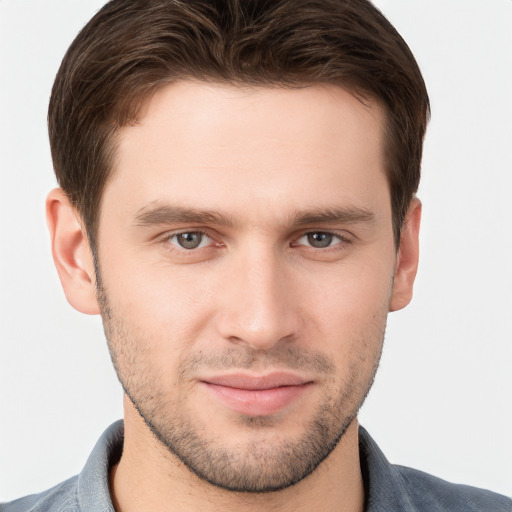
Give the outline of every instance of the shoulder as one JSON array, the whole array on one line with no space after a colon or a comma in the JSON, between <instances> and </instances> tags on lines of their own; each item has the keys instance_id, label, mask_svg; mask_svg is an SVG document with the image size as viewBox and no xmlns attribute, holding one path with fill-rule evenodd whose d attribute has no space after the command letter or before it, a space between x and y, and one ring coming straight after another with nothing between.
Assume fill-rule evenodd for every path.
<instances>
[{"instance_id":1,"label":"shoulder","mask_svg":"<svg viewBox=\"0 0 512 512\"><path fill-rule=\"evenodd\" d=\"M8 503L0 503L0 512L81 512L90 511L115 512L109 493L109 470L119 459L122 452L124 427L121 420L112 425L101 435L80 474L63 482L48 490L39 494L30 495Z\"/></svg>"},{"instance_id":2,"label":"shoulder","mask_svg":"<svg viewBox=\"0 0 512 512\"><path fill-rule=\"evenodd\" d=\"M512 499L487 490L464 485L454 484L418 470L390 463L375 442L364 428L360 427L359 432L359 442L360 460L367 497L367 512L512 512Z\"/></svg>"},{"instance_id":3,"label":"shoulder","mask_svg":"<svg viewBox=\"0 0 512 512\"><path fill-rule=\"evenodd\" d=\"M403 484L403 492L407 494L415 510L423 511L432 510L440 512L512 512L512 499L507 497L487 490L465 485L454 484L418 470L402 466L393 466L398 478Z\"/></svg>"},{"instance_id":4,"label":"shoulder","mask_svg":"<svg viewBox=\"0 0 512 512\"><path fill-rule=\"evenodd\" d=\"M78 478L75 476L42 493L27 496L8 503L0 503L0 512L78 512L79 510L77 495L77 484Z\"/></svg>"}]
</instances>

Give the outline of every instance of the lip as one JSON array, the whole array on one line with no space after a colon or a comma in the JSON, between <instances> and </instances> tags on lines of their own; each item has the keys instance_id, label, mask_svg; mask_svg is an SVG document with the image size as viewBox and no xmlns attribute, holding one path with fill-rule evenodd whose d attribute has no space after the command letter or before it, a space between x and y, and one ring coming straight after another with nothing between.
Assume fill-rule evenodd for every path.
<instances>
[{"instance_id":1,"label":"lip","mask_svg":"<svg viewBox=\"0 0 512 512\"><path fill-rule=\"evenodd\" d=\"M259 376L244 374L230 374L210 377L199 381L216 399L235 412L251 416L266 416L274 414L286 408L298 400L313 384L312 380L290 373L278 372Z\"/></svg>"}]
</instances>

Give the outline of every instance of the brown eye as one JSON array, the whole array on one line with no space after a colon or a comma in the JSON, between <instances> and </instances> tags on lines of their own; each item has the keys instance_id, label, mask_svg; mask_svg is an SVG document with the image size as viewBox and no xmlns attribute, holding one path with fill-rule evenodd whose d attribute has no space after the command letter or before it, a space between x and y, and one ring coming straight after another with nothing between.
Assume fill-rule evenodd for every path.
<instances>
[{"instance_id":1,"label":"brown eye","mask_svg":"<svg viewBox=\"0 0 512 512\"><path fill-rule=\"evenodd\" d=\"M209 238L201 232L186 232L173 235L171 238L171 243L173 243L181 248L189 250L196 249L204 245L204 241Z\"/></svg>"},{"instance_id":2,"label":"brown eye","mask_svg":"<svg viewBox=\"0 0 512 512\"><path fill-rule=\"evenodd\" d=\"M310 245L315 248L324 248L328 247L332 244L334 236L333 234L322 232L313 232L306 235L307 240Z\"/></svg>"}]
</instances>

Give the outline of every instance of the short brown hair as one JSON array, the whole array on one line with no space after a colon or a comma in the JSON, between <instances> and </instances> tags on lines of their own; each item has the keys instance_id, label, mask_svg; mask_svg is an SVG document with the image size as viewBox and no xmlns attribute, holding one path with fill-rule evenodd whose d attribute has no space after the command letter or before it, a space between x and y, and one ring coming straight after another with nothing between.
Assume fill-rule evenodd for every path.
<instances>
[{"instance_id":1,"label":"short brown hair","mask_svg":"<svg viewBox=\"0 0 512 512\"><path fill-rule=\"evenodd\" d=\"M59 183L81 215L86 227L91 246L95 247L102 192L113 167L115 155L115 135L119 128L136 122L144 101L161 85L185 79L207 80L235 84L294 87L317 83L335 84L347 89L363 101L366 97L377 100L386 110L385 166L390 186L395 240L399 244L401 227L411 200L419 184L422 147L429 114L429 100L420 70L408 46L387 19L368 0L112 0L105 5L80 32L65 55L54 84L49 107L48 122L54 168Z\"/></svg>"}]
</instances>

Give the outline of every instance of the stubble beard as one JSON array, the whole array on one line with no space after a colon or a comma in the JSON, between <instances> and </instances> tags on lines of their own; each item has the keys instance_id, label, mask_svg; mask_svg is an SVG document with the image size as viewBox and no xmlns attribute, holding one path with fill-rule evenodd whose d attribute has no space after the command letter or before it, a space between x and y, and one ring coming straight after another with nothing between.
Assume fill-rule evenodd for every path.
<instances>
[{"instance_id":1,"label":"stubble beard","mask_svg":"<svg viewBox=\"0 0 512 512\"><path fill-rule=\"evenodd\" d=\"M289 348L261 353L249 348L234 348L222 354L201 355L181 362L177 383L183 382L190 370L200 365L210 368L232 368L271 367L271 364L281 363L281 367L321 370L330 386L326 386L325 400L320 404L304 428L304 434L296 439L273 436L265 437L265 431L272 429L276 420L272 417L262 416L254 417L240 416L240 427L254 432L254 441L231 445L211 435L205 423L201 425L187 409L186 397L181 396L174 400L169 398L163 389L155 389L156 379L149 364L144 364L144 351L148 346L129 334L122 319L112 311L104 287L98 282L97 289L105 333L111 357L119 380L126 394L152 433L167 450L170 455L179 459L187 468L201 479L219 488L233 492L256 493L274 492L294 485L308 476L332 453L355 418L373 383L380 359L381 351L371 357L363 380L357 368L352 368L348 379L343 384L335 383L334 365L324 355L309 350ZM379 339L381 349L384 338L385 316L383 320L375 323L361 342L362 347Z\"/></svg>"}]
</instances>

